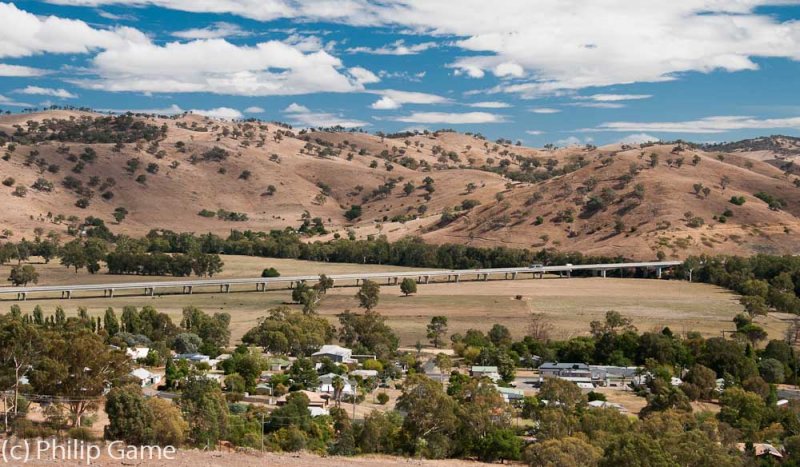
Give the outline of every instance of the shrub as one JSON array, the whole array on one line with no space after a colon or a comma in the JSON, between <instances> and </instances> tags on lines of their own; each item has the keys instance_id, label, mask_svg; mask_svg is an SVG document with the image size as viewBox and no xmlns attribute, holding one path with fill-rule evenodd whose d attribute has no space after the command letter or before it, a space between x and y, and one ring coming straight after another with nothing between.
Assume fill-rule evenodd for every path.
<instances>
[{"instance_id":1,"label":"shrub","mask_svg":"<svg viewBox=\"0 0 800 467\"><path fill-rule=\"evenodd\" d=\"M2 182L2 184L8 187L10 187L14 185L16 181L13 177L6 177Z\"/></svg>"},{"instance_id":2,"label":"shrub","mask_svg":"<svg viewBox=\"0 0 800 467\"><path fill-rule=\"evenodd\" d=\"M377 394L377 400L379 404L384 405L388 402L390 398L388 394L384 392L381 392Z\"/></svg>"},{"instance_id":3,"label":"shrub","mask_svg":"<svg viewBox=\"0 0 800 467\"><path fill-rule=\"evenodd\" d=\"M31 187L38 191L42 191L51 192L54 187L52 183L47 180L43 178L38 178Z\"/></svg>"},{"instance_id":4,"label":"shrub","mask_svg":"<svg viewBox=\"0 0 800 467\"><path fill-rule=\"evenodd\" d=\"M481 204L478 200L472 199L466 199L462 201L461 205L462 209L467 210L469 210Z\"/></svg>"},{"instance_id":5,"label":"shrub","mask_svg":"<svg viewBox=\"0 0 800 467\"><path fill-rule=\"evenodd\" d=\"M280 273L273 267L269 267L271 268L264 269L262 272L261 277L268 278L276 277L280 277Z\"/></svg>"},{"instance_id":6,"label":"shrub","mask_svg":"<svg viewBox=\"0 0 800 467\"><path fill-rule=\"evenodd\" d=\"M27 188L21 185L17 185L12 195L22 198L26 196L28 191Z\"/></svg>"},{"instance_id":7,"label":"shrub","mask_svg":"<svg viewBox=\"0 0 800 467\"><path fill-rule=\"evenodd\" d=\"M215 217L217 212L206 209L203 209L197 214L203 217L210 218Z\"/></svg>"},{"instance_id":8,"label":"shrub","mask_svg":"<svg viewBox=\"0 0 800 467\"><path fill-rule=\"evenodd\" d=\"M742 196L732 196L730 200L730 203L739 206L743 205L746 201L746 199Z\"/></svg>"},{"instance_id":9,"label":"shrub","mask_svg":"<svg viewBox=\"0 0 800 467\"><path fill-rule=\"evenodd\" d=\"M345 218L349 220L350 221L352 221L358 218L362 215L362 207L359 205L352 205L351 208L344 213Z\"/></svg>"},{"instance_id":10,"label":"shrub","mask_svg":"<svg viewBox=\"0 0 800 467\"><path fill-rule=\"evenodd\" d=\"M76 201L75 205L80 208L84 209L88 207L90 203L89 199L85 198L81 198Z\"/></svg>"}]
</instances>

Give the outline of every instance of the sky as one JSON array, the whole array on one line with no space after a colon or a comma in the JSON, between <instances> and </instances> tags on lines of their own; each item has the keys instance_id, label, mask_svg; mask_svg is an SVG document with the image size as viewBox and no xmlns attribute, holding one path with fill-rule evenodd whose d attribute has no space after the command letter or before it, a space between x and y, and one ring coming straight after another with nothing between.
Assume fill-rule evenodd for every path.
<instances>
[{"instance_id":1,"label":"sky","mask_svg":"<svg viewBox=\"0 0 800 467\"><path fill-rule=\"evenodd\" d=\"M135 111L172 114L188 111L220 118L275 120L301 127L339 126L377 132L448 128L540 146L549 143L557 146L681 139L698 142L728 141L773 134L800 135L800 0L458 0L28 0L11 3L0 1L0 110L16 112L53 105L83 106L106 111Z\"/></svg>"}]
</instances>

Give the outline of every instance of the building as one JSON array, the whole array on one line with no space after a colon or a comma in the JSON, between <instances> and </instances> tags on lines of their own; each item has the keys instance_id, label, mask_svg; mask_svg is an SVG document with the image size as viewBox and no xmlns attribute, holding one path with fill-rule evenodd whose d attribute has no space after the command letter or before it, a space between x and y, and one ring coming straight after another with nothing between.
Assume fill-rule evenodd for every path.
<instances>
[{"instance_id":1,"label":"building","mask_svg":"<svg viewBox=\"0 0 800 467\"><path fill-rule=\"evenodd\" d=\"M634 380L639 371L639 367L626 367L616 366L594 365L589 366L592 376L592 380L597 386L610 387L614 387L618 388L626 386Z\"/></svg>"},{"instance_id":2,"label":"building","mask_svg":"<svg viewBox=\"0 0 800 467\"><path fill-rule=\"evenodd\" d=\"M309 408L314 407L318 407L323 408L328 405L328 400L324 398L321 394L314 392L303 390L299 391L300 392L306 395L309 400ZM282 396L276 400L276 405L281 406L286 404L286 399L290 394L294 394L294 392Z\"/></svg>"},{"instance_id":3,"label":"building","mask_svg":"<svg viewBox=\"0 0 800 467\"><path fill-rule=\"evenodd\" d=\"M318 392L328 394L333 394L334 392L333 382L337 377L342 379L344 384L342 391L342 395L353 395L356 384L348 379L348 375L337 375L333 373L327 374L319 377L319 386L317 389Z\"/></svg>"},{"instance_id":4,"label":"building","mask_svg":"<svg viewBox=\"0 0 800 467\"><path fill-rule=\"evenodd\" d=\"M350 375L355 377L356 376L360 377L364 379L370 378L374 378L378 377L378 371L376 370L371 370L359 369L350 372Z\"/></svg>"},{"instance_id":5,"label":"building","mask_svg":"<svg viewBox=\"0 0 800 467\"><path fill-rule=\"evenodd\" d=\"M185 354L179 354L175 356L175 360L187 360L193 363L199 363L203 362L211 364L211 360L209 356L198 353L189 353Z\"/></svg>"},{"instance_id":6,"label":"building","mask_svg":"<svg viewBox=\"0 0 800 467\"><path fill-rule=\"evenodd\" d=\"M126 355L130 357L132 360L136 361L141 359L145 359L148 356L150 348L146 347L128 347L126 350Z\"/></svg>"},{"instance_id":7,"label":"building","mask_svg":"<svg viewBox=\"0 0 800 467\"><path fill-rule=\"evenodd\" d=\"M502 387L497 387L497 391L502 395L506 403L520 403L524 401L525 395L523 390L514 388Z\"/></svg>"},{"instance_id":8,"label":"building","mask_svg":"<svg viewBox=\"0 0 800 467\"><path fill-rule=\"evenodd\" d=\"M144 368L138 368L133 370L130 374L141 381L141 385L142 387L154 385L159 384L162 378L161 374L156 374L151 372Z\"/></svg>"},{"instance_id":9,"label":"building","mask_svg":"<svg viewBox=\"0 0 800 467\"><path fill-rule=\"evenodd\" d=\"M353 350L336 345L323 345L318 352L313 353L311 357L318 358L330 358L333 362L340 363L354 363L355 361L352 357L352 351Z\"/></svg>"},{"instance_id":10,"label":"building","mask_svg":"<svg viewBox=\"0 0 800 467\"><path fill-rule=\"evenodd\" d=\"M477 378L486 377L490 379L495 382L501 379L498 370L497 366L472 366L470 371L470 375Z\"/></svg>"},{"instance_id":11,"label":"building","mask_svg":"<svg viewBox=\"0 0 800 467\"><path fill-rule=\"evenodd\" d=\"M592 378L592 372L588 364L582 363L570 363L544 362L538 369L541 377L556 377L564 379L571 378L583 378L591 380Z\"/></svg>"}]
</instances>

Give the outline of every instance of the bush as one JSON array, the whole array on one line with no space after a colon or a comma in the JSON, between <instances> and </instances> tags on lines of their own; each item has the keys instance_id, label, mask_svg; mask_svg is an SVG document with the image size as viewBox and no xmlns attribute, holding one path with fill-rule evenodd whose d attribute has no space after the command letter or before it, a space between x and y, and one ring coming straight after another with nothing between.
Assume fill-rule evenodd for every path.
<instances>
[{"instance_id":1,"label":"bush","mask_svg":"<svg viewBox=\"0 0 800 467\"><path fill-rule=\"evenodd\" d=\"M76 201L75 205L80 208L84 209L88 207L90 203L89 199L85 198L81 198Z\"/></svg>"},{"instance_id":2,"label":"bush","mask_svg":"<svg viewBox=\"0 0 800 467\"><path fill-rule=\"evenodd\" d=\"M280 277L280 273L273 267L269 267L271 268L264 269L262 272L261 277L267 278Z\"/></svg>"},{"instance_id":3,"label":"bush","mask_svg":"<svg viewBox=\"0 0 800 467\"><path fill-rule=\"evenodd\" d=\"M352 221L362 216L362 209L360 205L352 205L351 208L344 213L345 218L349 220L350 221Z\"/></svg>"},{"instance_id":4,"label":"bush","mask_svg":"<svg viewBox=\"0 0 800 467\"><path fill-rule=\"evenodd\" d=\"M730 203L739 206L743 205L746 201L746 199L742 196L734 196L730 198Z\"/></svg>"},{"instance_id":5,"label":"bush","mask_svg":"<svg viewBox=\"0 0 800 467\"><path fill-rule=\"evenodd\" d=\"M214 211L209 210L205 209L203 209L197 214L203 217L210 218L212 218L216 216L216 212Z\"/></svg>"},{"instance_id":6,"label":"bush","mask_svg":"<svg viewBox=\"0 0 800 467\"><path fill-rule=\"evenodd\" d=\"M67 434L69 438L85 442L94 441L96 438L92 433L90 429L86 427L76 427L69 430Z\"/></svg>"},{"instance_id":7,"label":"bush","mask_svg":"<svg viewBox=\"0 0 800 467\"><path fill-rule=\"evenodd\" d=\"M6 177L2 182L2 184L8 187L10 187L14 185L16 181L13 177Z\"/></svg>"},{"instance_id":8,"label":"bush","mask_svg":"<svg viewBox=\"0 0 800 467\"><path fill-rule=\"evenodd\" d=\"M377 400L379 404L383 405L387 404L390 398L388 394L384 392L381 392L377 394Z\"/></svg>"}]
</instances>

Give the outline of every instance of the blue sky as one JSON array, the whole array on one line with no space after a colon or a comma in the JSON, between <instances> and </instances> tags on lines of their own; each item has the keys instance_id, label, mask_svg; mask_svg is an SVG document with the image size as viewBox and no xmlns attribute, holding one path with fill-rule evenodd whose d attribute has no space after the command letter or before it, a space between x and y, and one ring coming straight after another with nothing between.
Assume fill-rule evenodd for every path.
<instances>
[{"instance_id":1,"label":"blue sky","mask_svg":"<svg viewBox=\"0 0 800 467\"><path fill-rule=\"evenodd\" d=\"M300 127L338 125L390 132L414 128L448 128L523 141L527 145L602 144L619 141L667 140L718 141L772 134L800 135L800 93L797 89L800 62L800 0L683 0L674 3L657 0L503 0L492 2L473 0L338 0L29 0L12 3L0 1L0 109L15 111L54 104L120 111L196 112L221 117L286 121Z\"/></svg>"}]
</instances>

